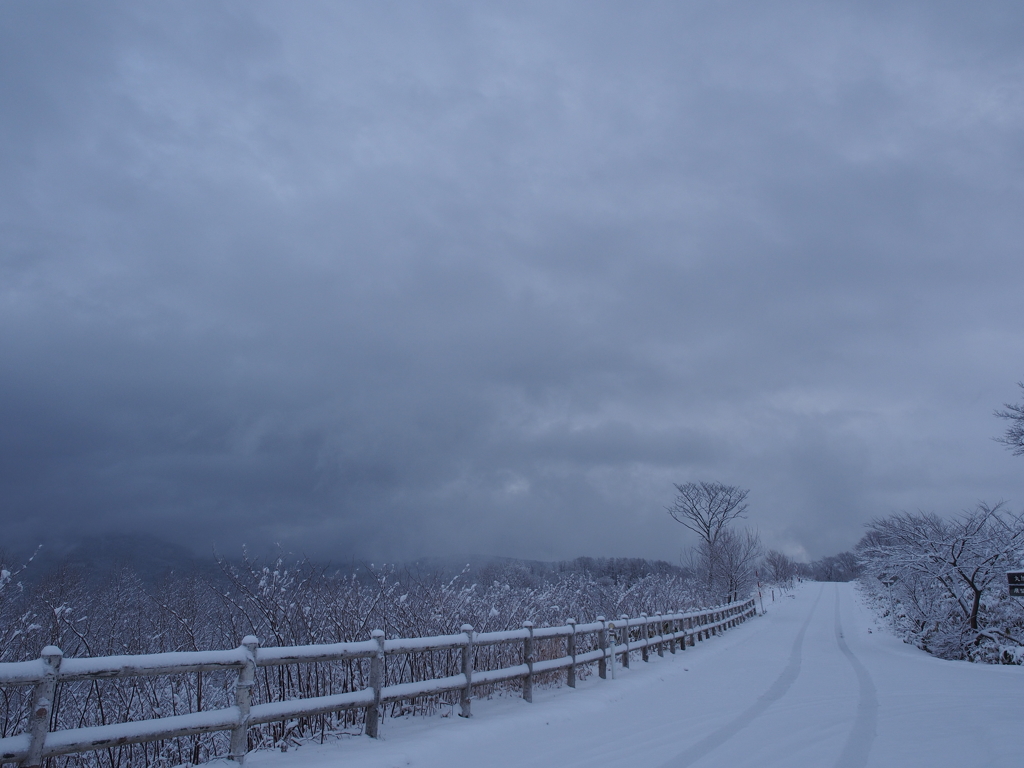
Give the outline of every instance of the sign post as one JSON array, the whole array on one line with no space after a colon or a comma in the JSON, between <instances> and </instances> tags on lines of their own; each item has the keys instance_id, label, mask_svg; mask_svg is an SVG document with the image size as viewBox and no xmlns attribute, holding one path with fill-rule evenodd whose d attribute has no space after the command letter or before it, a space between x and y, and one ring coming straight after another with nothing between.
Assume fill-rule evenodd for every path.
<instances>
[{"instance_id":1,"label":"sign post","mask_svg":"<svg viewBox=\"0 0 1024 768\"><path fill-rule=\"evenodd\" d=\"M899 579L894 575L884 572L877 575L877 578L887 587L891 609L894 605L892 594L892 587Z\"/></svg>"},{"instance_id":2,"label":"sign post","mask_svg":"<svg viewBox=\"0 0 1024 768\"><path fill-rule=\"evenodd\" d=\"M1015 597L1024 597L1024 571L1012 571L1007 573L1009 595Z\"/></svg>"}]
</instances>

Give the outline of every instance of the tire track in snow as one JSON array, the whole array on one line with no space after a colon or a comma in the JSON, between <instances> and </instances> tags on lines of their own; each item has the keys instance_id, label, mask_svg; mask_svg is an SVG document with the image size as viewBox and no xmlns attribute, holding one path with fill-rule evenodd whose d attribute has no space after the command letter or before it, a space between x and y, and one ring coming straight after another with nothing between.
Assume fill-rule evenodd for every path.
<instances>
[{"instance_id":1,"label":"tire track in snow","mask_svg":"<svg viewBox=\"0 0 1024 768\"><path fill-rule=\"evenodd\" d=\"M802 662L802 647L805 635L823 593L823 588L819 592L804 623L795 639L787 665L772 685L758 700L730 722L716 730L671 760L664 764L662 768L687 768L731 739L787 693L799 674ZM841 768L849 768L844 763ZM850 767L861 764L850 764Z\"/></svg>"},{"instance_id":2,"label":"tire track in snow","mask_svg":"<svg viewBox=\"0 0 1024 768\"><path fill-rule=\"evenodd\" d=\"M870 675L865 667L850 649L844 638L840 615L840 596L837 588L835 595L835 629L837 644L853 668L857 678L859 687L859 694L856 718L834 768L862 768L866 766L877 730L878 702L876 690Z\"/></svg>"}]
</instances>

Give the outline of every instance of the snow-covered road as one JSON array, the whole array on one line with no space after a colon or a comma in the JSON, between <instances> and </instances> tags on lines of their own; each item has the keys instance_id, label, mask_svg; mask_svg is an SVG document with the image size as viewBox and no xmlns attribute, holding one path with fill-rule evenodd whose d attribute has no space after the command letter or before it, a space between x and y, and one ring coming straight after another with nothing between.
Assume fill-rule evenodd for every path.
<instances>
[{"instance_id":1,"label":"snow-covered road","mask_svg":"<svg viewBox=\"0 0 1024 768\"><path fill-rule=\"evenodd\" d=\"M532 766L662 766L669 768L714 766L770 768L892 766L909 767L1024 766L1024 668L986 666L937 660L881 631L851 584L803 584L794 595L766 604L768 613L684 653L638 662L608 682L593 676L572 689L538 690L533 705L513 698L474 702L474 718L440 717L384 721L381 741L361 737L279 753L254 753L246 762L256 768L323 768L340 765L365 768L486 766L494 768Z\"/></svg>"}]
</instances>

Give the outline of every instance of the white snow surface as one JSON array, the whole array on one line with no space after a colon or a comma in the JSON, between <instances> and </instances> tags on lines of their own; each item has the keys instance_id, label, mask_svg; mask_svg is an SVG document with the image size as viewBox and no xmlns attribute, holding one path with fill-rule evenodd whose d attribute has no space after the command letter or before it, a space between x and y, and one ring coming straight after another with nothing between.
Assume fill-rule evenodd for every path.
<instances>
[{"instance_id":1,"label":"white snow surface","mask_svg":"<svg viewBox=\"0 0 1024 768\"><path fill-rule=\"evenodd\" d=\"M489 768L631 766L762 768L891 766L912 767L1024 766L1024 668L941 661L892 637L861 602L853 584L808 584L800 585L794 594L765 604L768 613L686 651L617 669L617 679L604 681L593 675L575 688L537 689L533 705L513 697L473 701L473 719L440 716L382 720L380 741L361 736L294 748L287 753L266 751L250 754L246 764L255 768L323 768L340 765L356 768L447 768L462 764L485 765Z\"/></svg>"}]
</instances>

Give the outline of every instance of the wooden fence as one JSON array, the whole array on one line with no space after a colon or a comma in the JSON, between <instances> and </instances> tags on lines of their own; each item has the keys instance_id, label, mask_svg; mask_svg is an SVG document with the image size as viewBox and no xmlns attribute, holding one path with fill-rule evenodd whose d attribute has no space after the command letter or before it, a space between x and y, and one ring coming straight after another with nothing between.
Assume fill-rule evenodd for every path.
<instances>
[{"instance_id":1,"label":"wooden fence","mask_svg":"<svg viewBox=\"0 0 1024 768\"><path fill-rule=\"evenodd\" d=\"M568 686L575 687L579 668L597 663L600 678L614 677L617 662L628 669L631 655L638 651L645 662L652 649L659 655L685 648L737 624L756 614L753 599L697 612L645 615L580 624L571 619L563 626L537 628L527 621L519 630L478 633L465 624L457 635L388 639L377 629L367 641L318 645L260 648L256 636L246 636L238 649L65 659L59 647L46 646L38 660L0 664L0 686L35 686L25 732L0 740L0 762L35 768L47 757L230 730L230 759L241 765L249 748L249 729L255 725L363 708L365 733L377 737L382 704L458 690L461 716L470 717L473 687L520 679L523 697L531 702L535 679L564 669ZM58 685L78 681L235 670L234 706L131 722L50 731ZM368 685L362 689L338 694L252 704L250 694L258 668L342 661L367 658L369 665ZM461 662L458 674L384 686L384 666L388 656L430 653L438 651L457 652ZM489 646L521 647L521 663L494 669L476 669L482 651ZM557 644L557 656L550 650Z\"/></svg>"}]
</instances>

